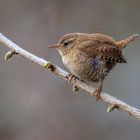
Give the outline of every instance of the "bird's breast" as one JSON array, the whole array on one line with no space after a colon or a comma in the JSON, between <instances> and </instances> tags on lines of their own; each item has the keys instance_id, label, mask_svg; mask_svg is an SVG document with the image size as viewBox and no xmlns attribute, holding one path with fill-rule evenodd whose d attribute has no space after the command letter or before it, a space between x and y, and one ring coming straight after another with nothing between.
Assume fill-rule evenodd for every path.
<instances>
[{"instance_id":1,"label":"bird's breast","mask_svg":"<svg viewBox=\"0 0 140 140\"><path fill-rule=\"evenodd\" d=\"M62 61L65 66L71 71L71 73L75 74L76 69L77 69L76 65L76 61L75 58L72 57L71 59L68 55L64 55L66 56L62 56Z\"/></svg>"},{"instance_id":2,"label":"bird's breast","mask_svg":"<svg viewBox=\"0 0 140 140\"><path fill-rule=\"evenodd\" d=\"M84 55L79 53L76 54L76 53L72 55L68 55L62 56L62 60L64 65L69 69L71 73L75 75L80 79L84 81L96 82L100 81L103 76L107 74L106 72L106 68L104 68L104 64L98 62L98 59L88 58Z\"/></svg>"}]
</instances>

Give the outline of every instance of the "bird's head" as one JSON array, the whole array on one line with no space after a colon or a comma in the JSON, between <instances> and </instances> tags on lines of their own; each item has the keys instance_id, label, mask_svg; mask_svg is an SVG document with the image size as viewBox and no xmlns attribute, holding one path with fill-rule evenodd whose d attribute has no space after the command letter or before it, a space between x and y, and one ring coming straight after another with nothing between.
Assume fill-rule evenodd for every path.
<instances>
[{"instance_id":1,"label":"bird's head","mask_svg":"<svg viewBox=\"0 0 140 140\"><path fill-rule=\"evenodd\" d=\"M58 49L59 52L61 56L65 55L76 45L77 33L69 33L71 34L67 34L63 36L62 37L57 44L49 46L48 48L54 48Z\"/></svg>"}]
</instances>

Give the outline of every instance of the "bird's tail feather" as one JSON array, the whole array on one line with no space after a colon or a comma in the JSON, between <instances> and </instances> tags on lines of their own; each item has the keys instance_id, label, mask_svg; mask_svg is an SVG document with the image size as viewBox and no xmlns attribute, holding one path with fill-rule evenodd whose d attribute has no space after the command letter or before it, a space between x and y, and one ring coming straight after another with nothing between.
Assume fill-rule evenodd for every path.
<instances>
[{"instance_id":1,"label":"bird's tail feather","mask_svg":"<svg viewBox=\"0 0 140 140\"><path fill-rule=\"evenodd\" d=\"M118 48L123 49L131 42L135 40L137 38L138 38L139 35L137 34L133 34L135 35L132 35L125 39L117 42L116 44Z\"/></svg>"}]
</instances>

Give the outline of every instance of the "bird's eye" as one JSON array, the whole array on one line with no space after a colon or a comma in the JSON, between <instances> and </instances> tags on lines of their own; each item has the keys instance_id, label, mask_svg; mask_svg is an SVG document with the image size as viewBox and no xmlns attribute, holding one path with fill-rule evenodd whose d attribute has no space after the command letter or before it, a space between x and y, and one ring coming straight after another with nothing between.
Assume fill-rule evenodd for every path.
<instances>
[{"instance_id":1,"label":"bird's eye","mask_svg":"<svg viewBox=\"0 0 140 140\"><path fill-rule=\"evenodd\" d=\"M63 43L65 47L66 47L71 43L67 42L65 42Z\"/></svg>"},{"instance_id":2,"label":"bird's eye","mask_svg":"<svg viewBox=\"0 0 140 140\"><path fill-rule=\"evenodd\" d=\"M63 43L64 47L69 48L67 47L72 47L73 46L73 42L72 41L68 41Z\"/></svg>"}]
</instances>

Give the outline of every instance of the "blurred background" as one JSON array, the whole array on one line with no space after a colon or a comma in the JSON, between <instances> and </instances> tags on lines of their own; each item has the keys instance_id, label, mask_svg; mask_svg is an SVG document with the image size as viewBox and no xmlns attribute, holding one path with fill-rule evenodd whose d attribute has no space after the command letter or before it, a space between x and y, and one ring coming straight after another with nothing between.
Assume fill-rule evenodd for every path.
<instances>
[{"instance_id":1,"label":"blurred background","mask_svg":"<svg viewBox=\"0 0 140 140\"><path fill-rule=\"evenodd\" d=\"M6 62L4 60L4 54L9 50L0 43L0 140L87 140L91 139L102 140L100 139L109 140L139 139L140 135L140 122L132 117L126 114L116 110L111 113L107 113L107 104L101 101L97 103L94 97L91 97L80 90L80 94L76 94L72 92L72 86L62 79L50 73L38 65L31 62L26 59L19 56L13 57L10 61ZM40 57L49 60L67 70L62 64L60 56L56 50L49 50L46 46L56 43L62 35L72 32L101 33L112 36L114 39L119 40L123 39L135 33L140 34L140 0L128 0L124 1L118 0L110 0L106 1L98 0L72 0L68 1L64 0L0 0L0 31L17 44ZM126 47L125 52L128 63L123 65L117 65L105 82L104 90L114 96L140 109L140 94L139 90L140 84L140 39L138 39Z\"/></svg>"}]
</instances>

